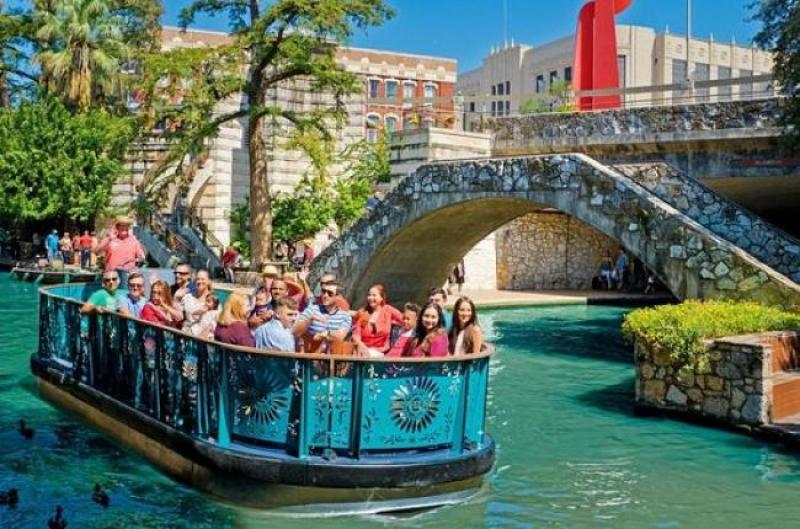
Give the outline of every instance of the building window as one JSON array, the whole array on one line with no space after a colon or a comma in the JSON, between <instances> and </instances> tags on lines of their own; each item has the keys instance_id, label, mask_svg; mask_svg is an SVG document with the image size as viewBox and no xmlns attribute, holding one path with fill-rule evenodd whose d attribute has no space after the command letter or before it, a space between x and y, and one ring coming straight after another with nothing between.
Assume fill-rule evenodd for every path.
<instances>
[{"instance_id":1,"label":"building window","mask_svg":"<svg viewBox=\"0 0 800 529\"><path fill-rule=\"evenodd\" d=\"M552 87L554 83L558 82L558 72L556 71L551 71L549 74L549 85Z\"/></svg>"},{"instance_id":2,"label":"building window","mask_svg":"<svg viewBox=\"0 0 800 529\"><path fill-rule=\"evenodd\" d=\"M572 67L566 67L564 70L564 79L567 83L572 81Z\"/></svg>"},{"instance_id":3,"label":"building window","mask_svg":"<svg viewBox=\"0 0 800 529\"><path fill-rule=\"evenodd\" d=\"M744 97L748 97L752 96L753 92L753 85L750 81L739 85L739 91L740 95ZM739 77L744 78L748 78L753 76L753 70L739 70Z\"/></svg>"},{"instance_id":4,"label":"building window","mask_svg":"<svg viewBox=\"0 0 800 529\"><path fill-rule=\"evenodd\" d=\"M373 143L377 142L380 124L380 115L372 114L367 117L366 130L366 138L369 143Z\"/></svg>"},{"instance_id":5,"label":"building window","mask_svg":"<svg viewBox=\"0 0 800 529\"><path fill-rule=\"evenodd\" d=\"M710 65L705 63L696 63L694 71L694 81L708 81L710 77ZM697 88L695 92L700 101L706 101L709 94L709 87Z\"/></svg>"},{"instance_id":6,"label":"building window","mask_svg":"<svg viewBox=\"0 0 800 529\"><path fill-rule=\"evenodd\" d=\"M397 91L398 85L397 81L386 81L385 85L386 91L386 97L393 99L397 97Z\"/></svg>"},{"instance_id":7,"label":"building window","mask_svg":"<svg viewBox=\"0 0 800 529\"><path fill-rule=\"evenodd\" d=\"M476 107L475 102L470 102L469 105L469 111L470 113L474 113L476 111Z\"/></svg>"},{"instance_id":8,"label":"building window","mask_svg":"<svg viewBox=\"0 0 800 529\"><path fill-rule=\"evenodd\" d=\"M403 97L406 99L412 99L415 97L416 87L415 83L409 82L405 82L403 86Z\"/></svg>"},{"instance_id":9,"label":"building window","mask_svg":"<svg viewBox=\"0 0 800 529\"><path fill-rule=\"evenodd\" d=\"M687 64L685 60L672 59L672 83L674 84L685 83L687 79ZM673 90L672 95L674 102L679 102L683 99L689 96L688 91L684 90Z\"/></svg>"},{"instance_id":10,"label":"building window","mask_svg":"<svg viewBox=\"0 0 800 529\"><path fill-rule=\"evenodd\" d=\"M491 90L491 95L497 95L497 87L496 85L492 85Z\"/></svg>"},{"instance_id":11,"label":"building window","mask_svg":"<svg viewBox=\"0 0 800 529\"><path fill-rule=\"evenodd\" d=\"M718 95L720 100L726 101L731 99L732 93L732 86L720 86L717 90ZM727 67L719 66L717 69L717 78L720 80L729 80L731 77L731 68Z\"/></svg>"},{"instance_id":12,"label":"building window","mask_svg":"<svg viewBox=\"0 0 800 529\"><path fill-rule=\"evenodd\" d=\"M497 109L495 100L494 102L493 100L491 103L491 115L492 117L496 116Z\"/></svg>"},{"instance_id":13,"label":"building window","mask_svg":"<svg viewBox=\"0 0 800 529\"><path fill-rule=\"evenodd\" d=\"M506 100L505 103L505 114L506 116L510 115L510 101Z\"/></svg>"},{"instance_id":14,"label":"building window","mask_svg":"<svg viewBox=\"0 0 800 529\"><path fill-rule=\"evenodd\" d=\"M627 60L625 55L618 55L617 60L619 80L619 85L621 89L627 86L626 80L627 66Z\"/></svg>"},{"instance_id":15,"label":"building window","mask_svg":"<svg viewBox=\"0 0 800 529\"><path fill-rule=\"evenodd\" d=\"M544 74L539 74L541 75L537 75L536 79L535 90L536 93L544 93L545 91L545 85Z\"/></svg>"},{"instance_id":16,"label":"building window","mask_svg":"<svg viewBox=\"0 0 800 529\"><path fill-rule=\"evenodd\" d=\"M501 96L505 94L504 88L504 84L503 83L499 83L497 86L497 95L499 95Z\"/></svg>"},{"instance_id":17,"label":"building window","mask_svg":"<svg viewBox=\"0 0 800 529\"><path fill-rule=\"evenodd\" d=\"M385 116L385 128L386 132L390 134L396 131L398 127L397 128L398 122L398 118L394 116Z\"/></svg>"},{"instance_id":18,"label":"building window","mask_svg":"<svg viewBox=\"0 0 800 529\"><path fill-rule=\"evenodd\" d=\"M506 81L505 84L505 91L506 95L511 95L511 85L510 81Z\"/></svg>"},{"instance_id":19,"label":"building window","mask_svg":"<svg viewBox=\"0 0 800 529\"><path fill-rule=\"evenodd\" d=\"M432 98L436 97L437 93L437 89L436 85L432 84L426 84L424 88L424 97L429 99Z\"/></svg>"},{"instance_id":20,"label":"building window","mask_svg":"<svg viewBox=\"0 0 800 529\"><path fill-rule=\"evenodd\" d=\"M378 96L380 80L374 79L370 79L369 82L369 95L368 93L369 98L377 98Z\"/></svg>"}]
</instances>

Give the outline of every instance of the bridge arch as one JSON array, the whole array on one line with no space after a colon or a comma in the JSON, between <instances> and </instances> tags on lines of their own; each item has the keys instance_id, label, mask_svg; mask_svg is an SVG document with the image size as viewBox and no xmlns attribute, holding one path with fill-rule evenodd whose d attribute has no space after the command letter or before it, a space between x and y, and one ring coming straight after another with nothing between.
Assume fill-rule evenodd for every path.
<instances>
[{"instance_id":1,"label":"bridge arch","mask_svg":"<svg viewBox=\"0 0 800 529\"><path fill-rule=\"evenodd\" d=\"M319 255L312 268L312 279L328 269L338 274L350 299L359 299L371 283L380 282L386 284L394 300L422 300L430 286L442 283L453 265L476 243L494 230L517 217L544 207L557 209L593 227L616 241L655 272L678 298L737 298L756 299L789 307L800 307L800 287L665 203L635 182L583 155L571 154L439 163L424 166L402 181L380 204Z\"/></svg>"}]
</instances>

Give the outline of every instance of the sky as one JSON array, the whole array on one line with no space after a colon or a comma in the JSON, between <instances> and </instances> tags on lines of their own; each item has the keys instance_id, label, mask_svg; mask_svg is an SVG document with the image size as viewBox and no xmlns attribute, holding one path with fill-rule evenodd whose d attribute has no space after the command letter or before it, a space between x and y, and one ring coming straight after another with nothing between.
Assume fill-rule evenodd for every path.
<instances>
[{"instance_id":1,"label":"sky","mask_svg":"<svg viewBox=\"0 0 800 529\"><path fill-rule=\"evenodd\" d=\"M459 60L459 70L464 71L480 66L482 58L489 54L491 47L502 44L505 34L509 41L513 38L515 43L539 45L574 33L577 14L586 0L505 0L508 15L504 15L504 0L386 0L395 9L395 17L380 27L356 34L350 45L402 52L450 57ZM752 12L748 7L754 0L692 0L692 36L706 38L712 35L716 40L728 42L733 37L738 44L749 45L758 29L758 23L750 20ZM673 33L686 35L686 0L634 0L633 5L618 17L618 23L652 27L661 32L668 28ZM164 24L175 25L180 8L191 3L190 0L164 0L166 11ZM227 30L227 19L200 19L193 27L200 29Z\"/></svg>"}]
</instances>

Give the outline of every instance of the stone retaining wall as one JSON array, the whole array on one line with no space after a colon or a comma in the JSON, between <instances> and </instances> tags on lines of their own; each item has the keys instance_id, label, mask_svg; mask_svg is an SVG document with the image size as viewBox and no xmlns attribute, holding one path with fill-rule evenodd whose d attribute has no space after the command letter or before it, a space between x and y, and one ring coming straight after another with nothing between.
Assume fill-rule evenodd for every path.
<instances>
[{"instance_id":1,"label":"stone retaining wall","mask_svg":"<svg viewBox=\"0 0 800 529\"><path fill-rule=\"evenodd\" d=\"M707 343L705 359L689 365L674 360L666 350L650 348L640 342L635 344L636 404L641 407L682 413L689 417L707 418L738 426L763 426L772 422L775 400L773 396L774 385L782 373L780 358L797 358L797 339L800 334L793 332L776 332L723 338Z\"/></svg>"},{"instance_id":2,"label":"stone retaining wall","mask_svg":"<svg viewBox=\"0 0 800 529\"><path fill-rule=\"evenodd\" d=\"M608 252L615 260L619 245L613 239L585 224L567 215L556 212L531 213L516 219L497 232L497 276L498 288L514 290L583 289L591 288L592 277L597 274L600 260Z\"/></svg>"}]
</instances>

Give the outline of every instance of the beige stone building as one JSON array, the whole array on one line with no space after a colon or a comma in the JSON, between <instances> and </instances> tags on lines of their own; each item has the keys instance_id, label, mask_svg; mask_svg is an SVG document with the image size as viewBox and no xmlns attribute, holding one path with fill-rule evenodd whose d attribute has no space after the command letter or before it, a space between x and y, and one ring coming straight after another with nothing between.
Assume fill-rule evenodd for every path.
<instances>
[{"instance_id":1,"label":"beige stone building","mask_svg":"<svg viewBox=\"0 0 800 529\"><path fill-rule=\"evenodd\" d=\"M333 131L337 139L337 152L361 140L375 141L384 131L403 130L433 126L455 128L456 122L453 101L457 72L457 61L445 58L349 47L342 47L337 52L338 63L345 69L358 75L363 81L363 91L348 97L345 103L348 114L346 124ZM227 244L231 236L229 216L233 207L244 202L249 192L249 169L246 142L246 119L224 124L218 137L210 143L208 156L199 167L183 200L194 209L209 228L222 243ZM288 123L272 123L269 127L272 144L269 155L270 171L273 192L290 191L310 169L309 159L298 151L285 148ZM333 105L333 96L311 90L308 81L298 80L285 83L270 92L268 96L273 103L300 111ZM225 33L209 31L182 30L167 27L162 30L162 48L166 50L184 47L199 47L214 46L230 42L231 37ZM130 179L119 183L115 190L118 203L129 201L135 194L135 186L163 149L154 142L142 150L144 154L131 158L132 174ZM222 103L218 109L219 113L234 111L246 103L241 96ZM338 168L334 167L331 174L335 178Z\"/></svg>"},{"instance_id":2,"label":"beige stone building","mask_svg":"<svg viewBox=\"0 0 800 529\"><path fill-rule=\"evenodd\" d=\"M477 118L509 115L518 113L521 104L530 98L552 100L549 89L556 81L572 81L574 37L570 36L539 46L517 44L492 50L480 67L460 74L456 89L464 98L464 108L469 121ZM617 25L618 63L622 88L649 87L685 82L687 67L686 37L665 32L659 34L652 28L627 25ZM735 43L696 38L690 40L689 71L693 81L722 80L771 73L772 59L769 53L749 46L740 46ZM666 104L682 102L714 101L720 99L747 97L766 92L768 83L760 82L734 86L724 86L696 89L690 94L684 90L652 91L625 95L625 105Z\"/></svg>"}]
</instances>

